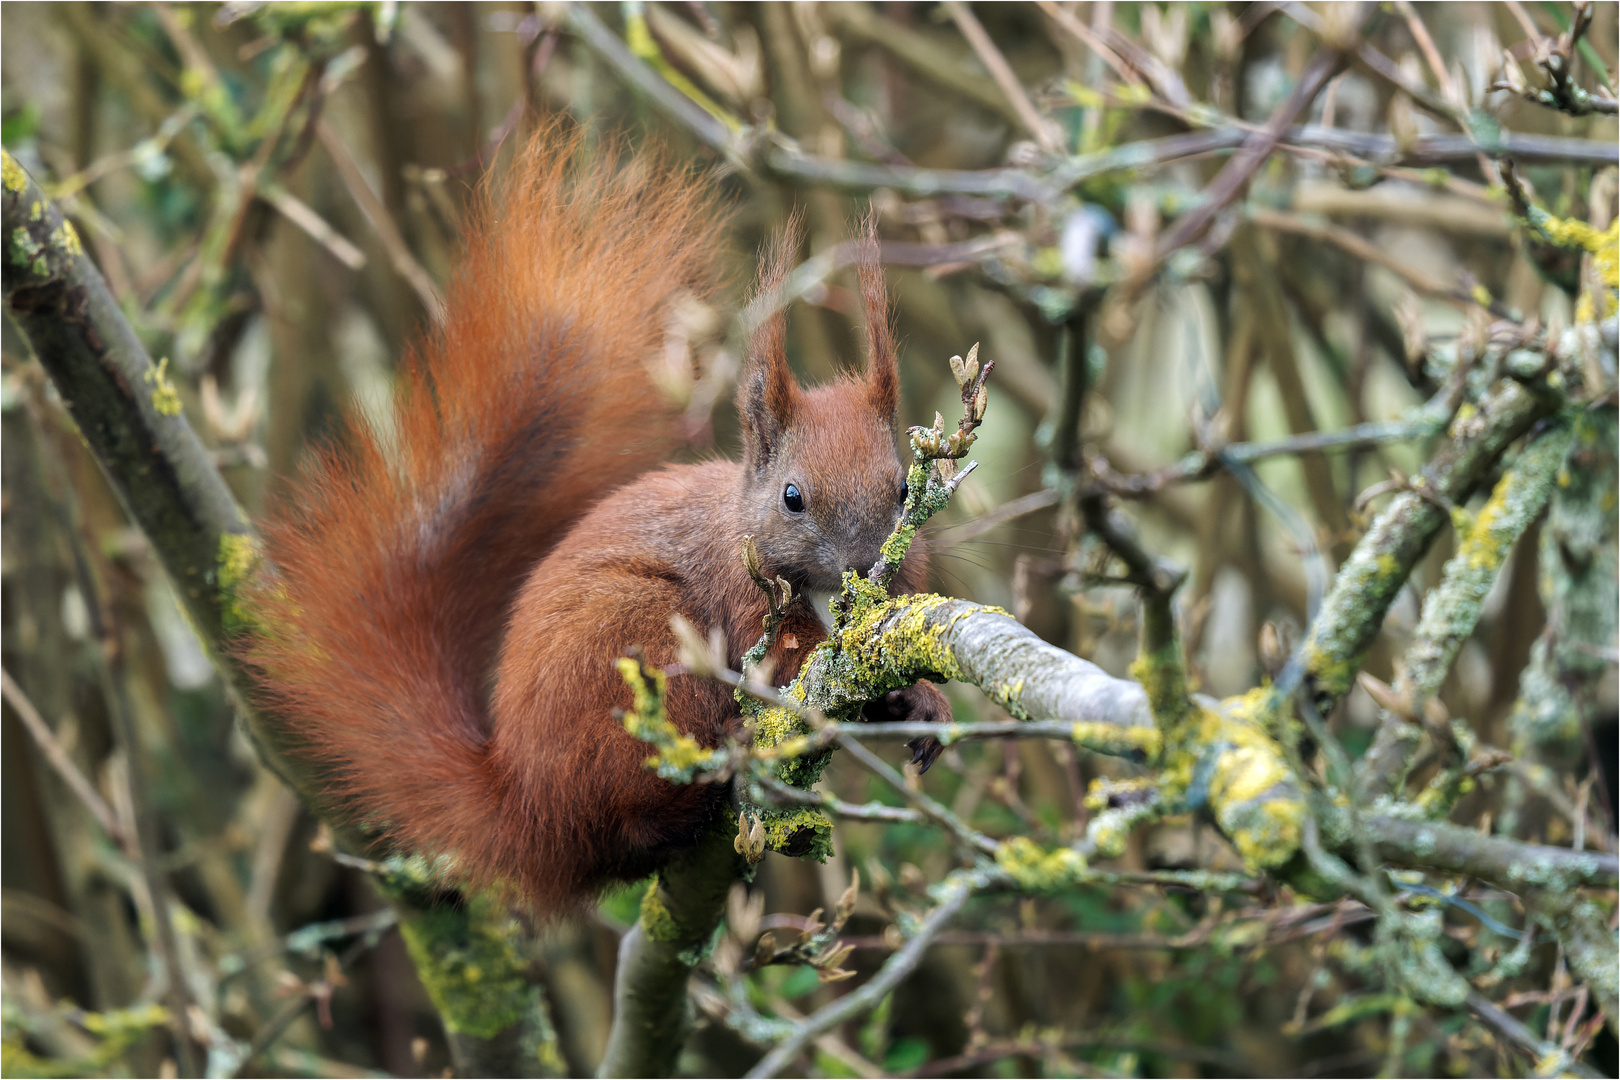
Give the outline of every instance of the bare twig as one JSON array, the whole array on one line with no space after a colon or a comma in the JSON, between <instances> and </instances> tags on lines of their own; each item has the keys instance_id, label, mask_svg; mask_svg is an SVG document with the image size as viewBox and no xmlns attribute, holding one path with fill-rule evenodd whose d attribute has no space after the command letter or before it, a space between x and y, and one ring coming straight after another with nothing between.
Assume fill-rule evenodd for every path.
<instances>
[{"instance_id":1,"label":"bare twig","mask_svg":"<svg viewBox=\"0 0 1620 1080\"><path fill-rule=\"evenodd\" d=\"M866 3L851 2L825 5L822 10L833 28L847 37L884 49L914 71L935 84L1017 124L1023 121L1008 97L989 84L978 70L966 70L958 58L929 38L892 19L876 15Z\"/></svg>"},{"instance_id":2,"label":"bare twig","mask_svg":"<svg viewBox=\"0 0 1620 1080\"><path fill-rule=\"evenodd\" d=\"M725 124L671 84L633 53L627 45L601 21L589 4L573 3L568 5L565 20L566 26L607 62L621 78L646 96L653 105L708 146L725 154L731 154L734 146L732 134Z\"/></svg>"},{"instance_id":3,"label":"bare twig","mask_svg":"<svg viewBox=\"0 0 1620 1080\"><path fill-rule=\"evenodd\" d=\"M874 977L858 989L813 1013L794 1028L793 1033L768 1054L746 1075L750 1077L773 1077L788 1069L799 1054L819 1035L877 1005L879 1001L915 969L934 940L960 911L982 882L979 873L958 872L936 888L938 903L921 922L917 930L905 946L888 960Z\"/></svg>"},{"instance_id":4,"label":"bare twig","mask_svg":"<svg viewBox=\"0 0 1620 1080\"><path fill-rule=\"evenodd\" d=\"M261 184L260 195L285 217L327 250L336 259L352 270L361 270L365 264L365 255L338 232L307 204L277 184Z\"/></svg>"},{"instance_id":5,"label":"bare twig","mask_svg":"<svg viewBox=\"0 0 1620 1080\"><path fill-rule=\"evenodd\" d=\"M317 136L336 167L348 191L374 228L396 271L413 289L430 317L436 322L443 318L443 298L431 277L414 256L395 222L378 196L374 193L342 139L324 117L316 122Z\"/></svg>"},{"instance_id":6,"label":"bare twig","mask_svg":"<svg viewBox=\"0 0 1620 1080\"><path fill-rule=\"evenodd\" d=\"M1250 220L1262 227L1290 233L1333 244L1353 256L1391 272L1421 294L1445 299L1462 308L1483 307L1499 318L1508 319L1513 316L1495 298L1431 279L1420 270L1382 250L1355 232L1341 226L1314 223L1296 214L1256 208L1250 212Z\"/></svg>"},{"instance_id":7,"label":"bare twig","mask_svg":"<svg viewBox=\"0 0 1620 1080\"><path fill-rule=\"evenodd\" d=\"M1022 124L1044 151L1051 153L1059 152L1060 147L1051 130L1051 122L1039 114L1011 67L967 5L961 0L947 0L946 8L962 33L991 74L997 85L1010 101Z\"/></svg>"},{"instance_id":8,"label":"bare twig","mask_svg":"<svg viewBox=\"0 0 1620 1080\"><path fill-rule=\"evenodd\" d=\"M1311 432L1281 439L1230 444L1219 451L1199 450L1185 456L1174 464L1147 473L1125 474L1114 471L1105 458L1094 456L1091 461L1095 481L1111 493L1127 498L1137 498L1152 494L1172 484L1206 480L1219 473L1224 462L1229 460L1247 464L1273 457L1312 452L1351 451L1430 437L1442 431L1449 415L1429 415L1425 409L1424 414L1414 419L1371 422L1340 430Z\"/></svg>"},{"instance_id":9,"label":"bare twig","mask_svg":"<svg viewBox=\"0 0 1620 1080\"><path fill-rule=\"evenodd\" d=\"M899 772L865 747L848 732L840 729L837 735L838 744L865 768L886 781L894 788L923 815L951 833L966 849L993 856L999 845L995 840L968 827L952 812L919 790L909 787Z\"/></svg>"},{"instance_id":10,"label":"bare twig","mask_svg":"<svg viewBox=\"0 0 1620 1080\"><path fill-rule=\"evenodd\" d=\"M1569 1058L1558 1045L1544 1040L1528 1027L1476 990L1467 997L1467 1008L1495 1032L1520 1049L1530 1054L1536 1062L1550 1062L1559 1073L1568 1072L1585 1077L1599 1077L1603 1075Z\"/></svg>"},{"instance_id":11,"label":"bare twig","mask_svg":"<svg viewBox=\"0 0 1620 1080\"><path fill-rule=\"evenodd\" d=\"M71 758L52 730L8 672L0 668L0 685L6 702L11 706L51 766L90 812L107 835L122 846L126 846L125 837L112 810Z\"/></svg>"},{"instance_id":12,"label":"bare twig","mask_svg":"<svg viewBox=\"0 0 1620 1080\"><path fill-rule=\"evenodd\" d=\"M1043 489L1014 499L974 519L958 525L950 526L933 535L935 542L950 546L970 542L1012 520L1056 505L1059 497L1057 492L1051 489Z\"/></svg>"},{"instance_id":13,"label":"bare twig","mask_svg":"<svg viewBox=\"0 0 1620 1080\"><path fill-rule=\"evenodd\" d=\"M1305 110L1338 69L1342 58L1338 47L1329 45L1323 47L1312 57L1291 94L1275 109L1262 132L1245 139L1241 149L1205 188L1204 196L1196 209L1178 219L1160 238L1155 250L1156 258L1161 262L1174 252L1203 235L1221 211L1235 199L1278 144L1296 118ZM1358 28L1363 17L1358 14L1352 22Z\"/></svg>"}]
</instances>

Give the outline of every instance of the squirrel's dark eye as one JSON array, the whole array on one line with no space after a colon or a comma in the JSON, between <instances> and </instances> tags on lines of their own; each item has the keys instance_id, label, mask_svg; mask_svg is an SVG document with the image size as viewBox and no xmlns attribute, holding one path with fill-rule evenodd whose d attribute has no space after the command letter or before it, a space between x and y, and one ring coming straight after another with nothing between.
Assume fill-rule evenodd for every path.
<instances>
[{"instance_id":1,"label":"squirrel's dark eye","mask_svg":"<svg viewBox=\"0 0 1620 1080\"><path fill-rule=\"evenodd\" d=\"M784 490L784 503L788 510L795 513L800 513L804 511L804 500L796 485L789 483Z\"/></svg>"},{"instance_id":2,"label":"squirrel's dark eye","mask_svg":"<svg viewBox=\"0 0 1620 1080\"><path fill-rule=\"evenodd\" d=\"M900 500L903 504L907 501L909 493L909 484L903 479L900 490Z\"/></svg>"}]
</instances>

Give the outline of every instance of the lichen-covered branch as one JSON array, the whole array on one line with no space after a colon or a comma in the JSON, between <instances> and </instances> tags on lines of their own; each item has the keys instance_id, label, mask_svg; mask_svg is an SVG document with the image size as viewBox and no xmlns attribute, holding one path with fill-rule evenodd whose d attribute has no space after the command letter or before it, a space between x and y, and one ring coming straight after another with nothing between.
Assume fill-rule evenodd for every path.
<instances>
[{"instance_id":1,"label":"lichen-covered branch","mask_svg":"<svg viewBox=\"0 0 1620 1080\"><path fill-rule=\"evenodd\" d=\"M1562 890L1527 890L1524 897L1527 908L1535 918L1552 931L1563 946L1566 961L1573 972L1589 988L1612 1029L1620 1020L1620 949L1617 945L1616 932L1608 927L1608 916L1594 903Z\"/></svg>"},{"instance_id":2,"label":"lichen-covered branch","mask_svg":"<svg viewBox=\"0 0 1620 1080\"><path fill-rule=\"evenodd\" d=\"M403 942L441 1020L458 1071L500 1076L560 1076L566 1073L544 989L533 970L538 960L535 935L512 910L489 895L468 895L458 902L442 893L438 874L421 860L393 858L377 878L380 890L394 903Z\"/></svg>"},{"instance_id":3,"label":"lichen-covered branch","mask_svg":"<svg viewBox=\"0 0 1620 1080\"><path fill-rule=\"evenodd\" d=\"M695 848L659 871L643 898L640 917L621 940L614 989L614 1015L607 1049L598 1073L604 1077L672 1076L676 1060L691 1026L687 989L690 973L705 958L731 885L746 871L746 864L734 845L729 814Z\"/></svg>"},{"instance_id":4,"label":"lichen-covered branch","mask_svg":"<svg viewBox=\"0 0 1620 1080\"><path fill-rule=\"evenodd\" d=\"M1379 858L1390 865L1466 875L1516 892L1531 888L1544 888L1566 893L1577 887L1615 888L1620 881L1620 864L1614 854L1530 844L1480 833L1443 822L1416 821L1377 815L1361 815L1357 822ZM1318 806L1317 813L1323 819L1324 839L1338 847L1348 848L1351 842L1349 814Z\"/></svg>"},{"instance_id":5,"label":"lichen-covered branch","mask_svg":"<svg viewBox=\"0 0 1620 1080\"><path fill-rule=\"evenodd\" d=\"M209 642L218 642L233 621L231 586L241 578L252 543L251 527L186 418L164 361L154 365L117 304L72 226L8 152L0 152L3 169L4 288L7 312L60 393L72 417L131 518L149 538L198 630Z\"/></svg>"},{"instance_id":6,"label":"lichen-covered branch","mask_svg":"<svg viewBox=\"0 0 1620 1080\"><path fill-rule=\"evenodd\" d=\"M855 705L921 678L953 679L975 685L1018 719L1065 723L1076 743L1103 753L1137 755L1156 752L1160 740L1141 684L1111 676L1092 663L1045 642L1003 610L956 599L920 594L890 599L859 611L840 637L840 651L822 650L813 655L802 676L831 707Z\"/></svg>"},{"instance_id":7,"label":"lichen-covered branch","mask_svg":"<svg viewBox=\"0 0 1620 1080\"><path fill-rule=\"evenodd\" d=\"M1380 630L1383 619L1402 584L1449 517L1441 506L1463 502L1506 448L1536 421L1554 412L1561 401L1557 392L1544 386L1505 379L1492 388L1477 407L1463 406L1450 426L1447 437L1412 483L1412 489L1397 494L1372 524L1339 571L1302 648L1304 686L1320 715L1326 716L1351 687L1363 657ZM1293 689L1280 683L1275 694L1281 697Z\"/></svg>"},{"instance_id":8,"label":"lichen-covered branch","mask_svg":"<svg viewBox=\"0 0 1620 1080\"><path fill-rule=\"evenodd\" d=\"M1598 715L1596 687L1612 663L1607 651L1614 647L1620 616L1620 581L1615 550L1617 524L1614 509L1619 488L1616 471L1616 414L1611 407L1582 410L1575 419L1569 452L1557 472L1549 512L1540 535L1539 582L1548 625L1534 645L1509 722L1514 754L1533 757L1560 744L1567 746L1579 742L1583 718L1590 724Z\"/></svg>"},{"instance_id":9,"label":"lichen-covered branch","mask_svg":"<svg viewBox=\"0 0 1620 1080\"><path fill-rule=\"evenodd\" d=\"M1408 648L1394 692L1404 702L1406 715L1387 710L1361 768L1356 794L1364 802L1400 790L1423 731L1419 722L1427 702L1437 694L1461 647L1475 629L1484 602L1513 544L1545 506L1573 436L1569 424L1555 424L1531 441L1514 465L1498 481L1489 500L1476 516L1459 511L1455 521L1460 533L1458 552L1445 566L1441 582L1425 596L1415 637Z\"/></svg>"}]
</instances>

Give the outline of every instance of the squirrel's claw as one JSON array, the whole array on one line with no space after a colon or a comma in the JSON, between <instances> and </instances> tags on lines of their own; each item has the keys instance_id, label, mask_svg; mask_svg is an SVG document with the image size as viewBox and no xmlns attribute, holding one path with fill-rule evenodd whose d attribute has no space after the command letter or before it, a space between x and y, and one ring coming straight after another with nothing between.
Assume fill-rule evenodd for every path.
<instances>
[{"instance_id":1,"label":"squirrel's claw","mask_svg":"<svg viewBox=\"0 0 1620 1080\"><path fill-rule=\"evenodd\" d=\"M906 745L912 752L911 764L918 766L918 774L926 773L943 751L944 747L934 736L922 736L909 741Z\"/></svg>"},{"instance_id":2,"label":"squirrel's claw","mask_svg":"<svg viewBox=\"0 0 1620 1080\"><path fill-rule=\"evenodd\" d=\"M920 681L905 688L888 692L882 698L867 704L863 709L863 718L870 722L897 721L916 721L932 723L944 723L952 719L949 703L937 686L927 681ZM906 746L912 751L912 763L919 767L919 773L927 771L944 750L942 744L932 736L920 736L909 741Z\"/></svg>"}]
</instances>

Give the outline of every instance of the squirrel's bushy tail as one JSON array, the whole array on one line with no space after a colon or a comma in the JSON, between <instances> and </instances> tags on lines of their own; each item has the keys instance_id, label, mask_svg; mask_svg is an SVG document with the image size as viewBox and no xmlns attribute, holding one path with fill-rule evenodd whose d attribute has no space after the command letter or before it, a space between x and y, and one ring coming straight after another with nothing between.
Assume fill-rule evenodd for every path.
<instances>
[{"instance_id":1,"label":"squirrel's bushy tail","mask_svg":"<svg viewBox=\"0 0 1620 1080\"><path fill-rule=\"evenodd\" d=\"M523 838L502 822L500 782L487 764L486 684L511 600L528 570L593 502L668 453L675 423L647 365L664 348L672 301L687 292L706 298L712 291L721 237L715 199L703 179L649 159L598 147L585 163L580 138L550 127L532 140L504 181L485 184L468 228L465 254L448 292L444 322L403 363L390 424L373 425L351 406L343 439L317 453L276 505L263 531L270 573L256 595L256 633L243 648L282 749L314 770L326 808L408 851L454 856L457 873L480 885L498 882L518 863Z\"/></svg>"}]
</instances>

